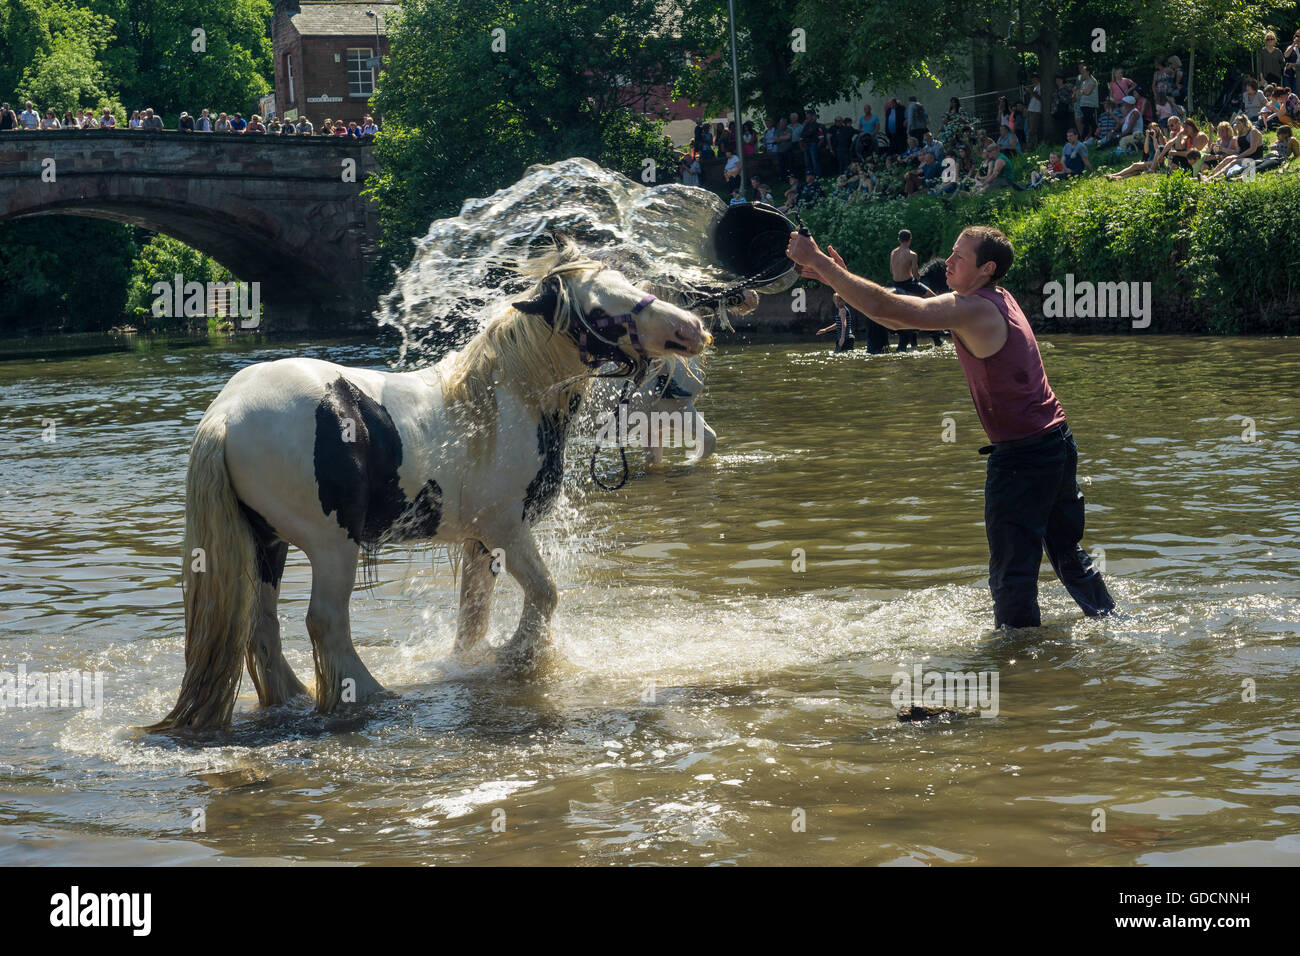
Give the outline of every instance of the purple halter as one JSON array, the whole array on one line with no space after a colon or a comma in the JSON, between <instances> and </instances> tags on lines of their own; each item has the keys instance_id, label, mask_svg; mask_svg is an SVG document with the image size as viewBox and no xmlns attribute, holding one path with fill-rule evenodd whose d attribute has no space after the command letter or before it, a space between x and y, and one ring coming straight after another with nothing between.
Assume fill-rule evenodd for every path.
<instances>
[{"instance_id":1,"label":"purple halter","mask_svg":"<svg viewBox=\"0 0 1300 956\"><path fill-rule=\"evenodd\" d=\"M594 367L607 361L618 361L613 355L599 356L588 350L588 335L612 348L615 355L623 352L617 341L619 337L616 333L612 340L601 333L621 326L626 329L631 344L642 360L649 360L639 341L635 320L635 316L656 300L656 296L647 294L632 309L630 313L618 315L603 315L591 320L584 316L580 316L581 327L577 342L581 359L588 367Z\"/></svg>"}]
</instances>

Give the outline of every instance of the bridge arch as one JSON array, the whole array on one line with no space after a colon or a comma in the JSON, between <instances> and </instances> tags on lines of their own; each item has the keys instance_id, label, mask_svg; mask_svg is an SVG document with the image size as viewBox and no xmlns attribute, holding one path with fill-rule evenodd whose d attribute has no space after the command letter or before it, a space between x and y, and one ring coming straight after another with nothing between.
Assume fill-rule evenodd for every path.
<instances>
[{"instance_id":1,"label":"bridge arch","mask_svg":"<svg viewBox=\"0 0 1300 956\"><path fill-rule=\"evenodd\" d=\"M120 131L72 130L0 134L0 221L47 215L74 215L128 223L172 236L217 260L243 281L259 281L273 331L363 325L374 306L374 297L365 284L367 266L379 229L374 204L360 196L366 176L376 169L371 145L348 138Z\"/></svg>"}]
</instances>

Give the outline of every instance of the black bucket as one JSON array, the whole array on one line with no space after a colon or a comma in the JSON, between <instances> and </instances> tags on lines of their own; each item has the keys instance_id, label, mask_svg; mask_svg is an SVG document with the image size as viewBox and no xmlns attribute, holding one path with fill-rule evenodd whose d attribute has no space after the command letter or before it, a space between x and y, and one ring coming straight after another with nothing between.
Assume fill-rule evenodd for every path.
<instances>
[{"instance_id":1,"label":"black bucket","mask_svg":"<svg viewBox=\"0 0 1300 956\"><path fill-rule=\"evenodd\" d=\"M794 264L785 254L790 234L796 227L785 215L770 205L755 202L729 206L713 229L714 252L720 265L742 278L753 278L758 292L780 292L789 287L797 277Z\"/></svg>"}]
</instances>

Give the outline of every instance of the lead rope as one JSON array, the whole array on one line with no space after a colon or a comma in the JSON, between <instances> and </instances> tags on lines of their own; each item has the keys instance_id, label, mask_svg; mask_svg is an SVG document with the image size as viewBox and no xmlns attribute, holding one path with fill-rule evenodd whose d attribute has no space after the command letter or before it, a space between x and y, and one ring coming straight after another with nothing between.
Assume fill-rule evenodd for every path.
<instances>
[{"instance_id":1,"label":"lead rope","mask_svg":"<svg viewBox=\"0 0 1300 956\"><path fill-rule=\"evenodd\" d=\"M687 308L692 309L699 305L712 305L725 306L725 300L745 291L757 285L764 285L774 281L774 277L768 275L774 267L770 265L765 268L736 284L713 295L695 299ZM799 233L805 236L811 236L810 231L804 223L798 210L793 210L792 214Z\"/></svg>"},{"instance_id":2,"label":"lead rope","mask_svg":"<svg viewBox=\"0 0 1300 956\"><path fill-rule=\"evenodd\" d=\"M602 447L598 438L593 452L590 467L590 474L594 484L607 491L617 491L624 485L630 476L630 472L622 430L616 426L618 437L617 445L621 458L621 474L616 484L607 484L598 473L596 468L598 459ZM633 383L630 379L625 381L620 395L614 407L613 414L617 421L619 409L628 404L633 387Z\"/></svg>"},{"instance_id":3,"label":"lead rope","mask_svg":"<svg viewBox=\"0 0 1300 956\"><path fill-rule=\"evenodd\" d=\"M691 311L702 305L714 305L720 313L723 326L729 330L730 324L726 318L726 303L728 299L754 286L767 284L774 280L768 274L773 268L769 266L736 284L713 295L695 298L684 307ZM599 440L595 443L589 470L591 478L596 485L606 491L616 491L622 488L630 476L623 433L619 430L617 445L621 460L621 473L616 484L607 484L597 471L597 463L602 447ZM625 380L620 396L615 404L613 414L617 416L619 408L628 404L634 384L631 380ZM794 215L800 233L804 235L810 234L796 211ZM629 322L628 327L632 340L636 340L635 323ZM634 309L634 314L654 298L648 297ZM585 350L585 329L580 338L580 348ZM605 341L593 328L592 333Z\"/></svg>"}]
</instances>

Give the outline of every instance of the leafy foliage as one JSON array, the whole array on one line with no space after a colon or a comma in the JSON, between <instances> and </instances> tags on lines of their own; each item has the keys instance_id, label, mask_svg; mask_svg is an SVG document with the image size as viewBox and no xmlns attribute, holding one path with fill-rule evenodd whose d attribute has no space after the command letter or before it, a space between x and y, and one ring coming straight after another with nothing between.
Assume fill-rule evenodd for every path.
<instances>
[{"instance_id":1,"label":"leafy foliage","mask_svg":"<svg viewBox=\"0 0 1300 956\"><path fill-rule=\"evenodd\" d=\"M652 88L671 85L684 67L689 38L666 27L658 0L578 0L562 7L540 0L410 0L393 28L391 53L376 102L386 121L375 147L383 170L372 186L385 227L385 247L393 257L404 252L410 237L422 233L432 219L454 213L467 197L487 194L515 181L528 166L581 154L635 178L640 176L645 158L655 158L660 177L676 168L658 123L639 114Z\"/></svg>"},{"instance_id":2,"label":"leafy foliage","mask_svg":"<svg viewBox=\"0 0 1300 956\"><path fill-rule=\"evenodd\" d=\"M114 22L116 35L101 57L109 80L129 109L150 107L163 116L168 128L173 128L182 109L196 115L204 106L217 110L249 112L258 98L271 90L272 48L268 27L272 12L272 0L88 0L89 6ZM194 30L201 30L204 49L196 52Z\"/></svg>"},{"instance_id":3,"label":"leafy foliage","mask_svg":"<svg viewBox=\"0 0 1300 956\"><path fill-rule=\"evenodd\" d=\"M99 57L113 37L111 20L67 0L0 0L0 92L7 99L11 90L16 103L31 98L41 109L52 108L60 115L72 108L114 106Z\"/></svg>"},{"instance_id":4,"label":"leafy foliage","mask_svg":"<svg viewBox=\"0 0 1300 956\"><path fill-rule=\"evenodd\" d=\"M272 8L270 0L0 0L0 98L20 106L26 98L61 115L70 109L112 109L121 124L127 119L122 99L137 107L150 104L172 124L180 109L195 111L210 103L226 110L245 110L270 87L271 45L266 31ZM0 269L6 280L6 295L0 298L0 329L5 332L105 330L121 323L131 276L156 266L148 259L131 264L143 241L143 231L132 226L81 218L56 216L0 224ZM146 247L147 254L186 258L186 278L196 278L220 267L174 240L159 238ZM205 30L206 52L194 51L196 27Z\"/></svg>"},{"instance_id":5,"label":"leafy foliage","mask_svg":"<svg viewBox=\"0 0 1300 956\"><path fill-rule=\"evenodd\" d=\"M4 276L6 294L0 298L0 330L7 334L43 334L68 331L103 331L121 323L128 279L139 244L136 228L87 218L51 216L0 224L0 275Z\"/></svg>"},{"instance_id":6,"label":"leafy foliage","mask_svg":"<svg viewBox=\"0 0 1300 956\"><path fill-rule=\"evenodd\" d=\"M185 282L229 282L235 278L232 274L213 260L176 239L163 235L156 235L146 243L133 263L127 291L127 311L134 320L152 328L169 325L183 325L190 321L182 317L158 318L151 315L151 307L154 300L153 285L158 282L171 282L176 274L183 276Z\"/></svg>"},{"instance_id":7,"label":"leafy foliage","mask_svg":"<svg viewBox=\"0 0 1300 956\"><path fill-rule=\"evenodd\" d=\"M880 85L907 83L941 72L955 76L959 49L949 28L957 22L959 6L946 0L916 0L902 16L898 7L852 0L749 0L735 4L741 107L743 112L758 108L765 116L779 116L850 96L867 80ZM727 0L684 0L685 22L692 33L701 38L691 70L681 79L680 90L712 112L731 109L733 101Z\"/></svg>"},{"instance_id":8,"label":"leafy foliage","mask_svg":"<svg viewBox=\"0 0 1300 956\"><path fill-rule=\"evenodd\" d=\"M947 255L960 230L971 224L992 224L1006 232L1018 254L1004 284L1021 297L1028 313L1039 300L1043 286L1072 272L1078 282L1149 282L1165 327L1187 332L1250 333L1294 331L1300 314L1300 239L1288 211L1300 208L1300 171L1260 174L1254 181L1200 183L1184 173L1141 176L1116 183L1092 176L1052 191L1003 192L945 200L928 194L905 201L857 204L822 202L803 215L822 245L833 244L853 270L881 282L887 279L888 256L902 227L913 231L913 247L921 258Z\"/></svg>"}]
</instances>

